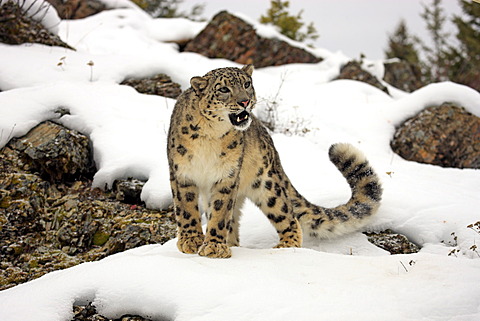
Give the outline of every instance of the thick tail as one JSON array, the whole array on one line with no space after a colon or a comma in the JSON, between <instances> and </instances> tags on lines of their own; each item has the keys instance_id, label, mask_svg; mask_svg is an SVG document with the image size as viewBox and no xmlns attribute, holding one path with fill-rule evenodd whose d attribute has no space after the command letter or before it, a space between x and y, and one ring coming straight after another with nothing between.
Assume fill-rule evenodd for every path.
<instances>
[{"instance_id":1,"label":"thick tail","mask_svg":"<svg viewBox=\"0 0 480 321\"><path fill-rule=\"evenodd\" d=\"M334 208L326 208L312 204L296 192L297 199L294 199L294 212L297 218L301 223L304 234L309 234L314 237L329 238L349 233L361 228L367 223L369 218L376 212L380 204L382 193L382 189L377 175L369 164L363 153L353 146L349 144L342 143L331 145L329 152L329 157L346 179L351 188L352 194L350 199L346 204L340 205Z\"/></svg>"}]
</instances>

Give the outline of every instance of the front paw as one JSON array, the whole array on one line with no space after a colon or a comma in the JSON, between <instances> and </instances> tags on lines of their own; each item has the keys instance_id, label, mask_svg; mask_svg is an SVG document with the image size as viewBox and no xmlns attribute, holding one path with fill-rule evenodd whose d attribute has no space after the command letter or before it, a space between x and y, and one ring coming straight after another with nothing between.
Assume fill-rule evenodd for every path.
<instances>
[{"instance_id":1,"label":"front paw","mask_svg":"<svg viewBox=\"0 0 480 321\"><path fill-rule=\"evenodd\" d=\"M280 242L273 248L301 248L302 246L301 238L299 241L299 238L291 238L293 239L284 240L280 240Z\"/></svg>"},{"instance_id":2,"label":"front paw","mask_svg":"<svg viewBox=\"0 0 480 321\"><path fill-rule=\"evenodd\" d=\"M177 246L180 251L187 254L194 254L198 252L201 245L203 244L204 240L204 235L195 235L191 236L180 236L178 237Z\"/></svg>"},{"instance_id":3,"label":"front paw","mask_svg":"<svg viewBox=\"0 0 480 321\"><path fill-rule=\"evenodd\" d=\"M210 242L206 242L204 243L203 243L199 250L198 254L201 256L205 256L211 258L230 258L232 254L230 249L226 244L220 243Z\"/></svg>"}]
</instances>

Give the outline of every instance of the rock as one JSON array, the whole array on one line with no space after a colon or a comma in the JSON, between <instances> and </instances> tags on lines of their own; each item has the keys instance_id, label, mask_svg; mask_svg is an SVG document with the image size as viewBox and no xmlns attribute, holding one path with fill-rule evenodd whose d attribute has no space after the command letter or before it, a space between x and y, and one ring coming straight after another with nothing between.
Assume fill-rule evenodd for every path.
<instances>
[{"instance_id":1,"label":"rock","mask_svg":"<svg viewBox=\"0 0 480 321\"><path fill-rule=\"evenodd\" d=\"M390 230L386 230L379 233L364 233L367 235L369 242L393 254L404 254L417 253L419 250L418 246L413 243L409 241L407 237L401 234L396 233Z\"/></svg>"},{"instance_id":2,"label":"rock","mask_svg":"<svg viewBox=\"0 0 480 321\"><path fill-rule=\"evenodd\" d=\"M438 107L430 107L404 122L396 131L391 144L393 151L408 160L447 167L466 168L480 168L480 118L467 112L462 108L449 103L445 103Z\"/></svg>"},{"instance_id":3,"label":"rock","mask_svg":"<svg viewBox=\"0 0 480 321\"><path fill-rule=\"evenodd\" d=\"M144 181L137 180L137 179L130 178L125 180L116 180L113 185L113 189L116 195L116 199L125 203L142 205L143 203L140 196L144 185L146 185Z\"/></svg>"},{"instance_id":4,"label":"rock","mask_svg":"<svg viewBox=\"0 0 480 321\"><path fill-rule=\"evenodd\" d=\"M100 259L117 252L146 244L162 244L176 236L176 226L172 211L163 211L151 210L139 205L126 204L117 200L116 193L111 193L92 188L90 178L82 176L76 182L48 182L38 173L34 172L36 168L24 160L24 152L13 148L11 144L0 150L0 290L34 279L55 270L67 268L81 263Z\"/></svg>"},{"instance_id":5,"label":"rock","mask_svg":"<svg viewBox=\"0 0 480 321\"><path fill-rule=\"evenodd\" d=\"M81 176L91 177L94 171L94 167L89 145L89 141L87 137L74 130L70 130L64 127L48 121L39 125L33 129L25 136L11 141L10 146L15 149L22 152L24 162L29 163L31 167L37 170L51 182L63 180L73 180Z\"/></svg>"},{"instance_id":6,"label":"rock","mask_svg":"<svg viewBox=\"0 0 480 321\"><path fill-rule=\"evenodd\" d=\"M388 89L374 76L370 73L362 69L361 64L357 61L350 61L341 68L340 75L335 79L349 79L364 82L378 88L388 94L389 94Z\"/></svg>"},{"instance_id":7,"label":"rock","mask_svg":"<svg viewBox=\"0 0 480 321\"><path fill-rule=\"evenodd\" d=\"M174 83L168 75L162 74L158 74L150 78L136 79L132 78L124 80L121 84L130 86L136 89L140 93L163 96L176 99L181 93L181 87L178 83Z\"/></svg>"},{"instance_id":8,"label":"rock","mask_svg":"<svg viewBox=\"0 0 480 321\"><path fill-rule=\"evenodd\" d=\"M195 52L210 58L222 58L231 60L241 64L252 64L256 67L277 66L292 63L316 63L322 60L316 57L303 49L292 46L285 42L277 39L270 39L259 36L251 25L224 10L216 15L204 29L191 41L186 46L184 50L190 52Z\"/></svg>"},{"instance_id":9,"label":"rock","mask_svg":"<svg viewBox=\"0 0 480 321\"><path fill-rule=\"evenodd\" d=\"M60 38L49 31L40 23L26 15L22 10L22 7L28 5L26 2L9 1L5 2L2 2L0 6L0 42L10 44L37 43L46 45L63 47L74 50L74 49L67 44L63 42ZM24 3L19 6L18 3Z\"/></svg>"},{"instance_id":10,"label":"rock","mask_svg":"<svg viewBox=\"0 0 480 321\"><path fill-rule=\"evenodd\" d=\"M112 320L98 314L94 306L91 303L86 305L74 305L73 308L74 318L70 321L152 321L149 319L147 319L140 316L126 315L123 316L118 319Z\"/></svg>"},{"instance_id":11,"label":"rock","mask_svg":"<svg viewBox=\"0 0 480 321\"><path fill-rule=\"evenodd\" d=\"M397 88L404 91L408 92L412 92L424 86L424 84L421 80L421 72L420 68L416 65L409 63L405 61L397 60L385 62L384 66L385 68L384 81Z\"/></svg>"},{"instance_id":12,"label":"rock","mask_svg":"<svg viewBox=\"0 0 480 321\"><path fill-rule=\"evenodd\" d=\"M15 236L19 236L27 233L39 231L43 229L42 223L40 219L42 216L46 202L45 194L48 189L49 184L36 175L23 173L0 173L0 210L8 210L3 212L3 221L8 223L8 232ZM5 232L2 227L0 230L0 236Z\"/></svg>"},{"instance_id":13,"label":"rock","mask_svg":"<svg viewBox=\"0 0 480 321\"><path fill-rule=\"evenodd\" d=\"M81 19L98 13L106 9L106 6L102 2L95 0L46 0L54 6L58 14L61 19Z\"/></svg>"}]
</instances>

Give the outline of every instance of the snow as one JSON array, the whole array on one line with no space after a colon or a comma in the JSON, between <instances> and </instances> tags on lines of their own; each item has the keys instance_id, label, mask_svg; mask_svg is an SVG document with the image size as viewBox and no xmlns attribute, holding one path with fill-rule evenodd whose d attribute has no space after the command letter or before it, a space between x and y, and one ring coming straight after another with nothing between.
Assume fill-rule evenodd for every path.
<instances>
[{"instance_id":1,"label":"snow","mask_svg":"<svg viewBox=\"0 0 480 321\"><path fill-rule=\"evenodd\" d=\"M396 126L425 107L449 101L462 105L473 114L480 116L480 93L455 83L432 84L409 94L395 89L392 97L369 85L349 80L333 80L349 57L320 48L311 49L325 59L319 64L294 64L255 70L253 75L258 101L256 115L276 125L273 137L284 167L297 189L313 202L326 206L334 206L347 201L350 191L342 176L328 160L327 149L334 142L349 142L362 149L381 178L385 190L381 208L367 228L374 231L390 228L404 234L423 248L418 254L393 256L369 243L364 235L358 232L339 239L321 240L306 238L302 249L270 249L277 241L276 232L259 210L249 202L244 205L241 229L241 247L233 248L233 258L217 260L179 253L173 240L164 245L150 245L114 255L102 260L51 273L36 280L0 292L0 320L71 320L73 303L93 302L99 312L112 319L125 314L138 314L158 320L480 320L480 256L469 248L479 242L480 235L466 225L480 221L480 171L471 169L452 169L406 161L392 152L389 144ZM120 0L116 8L79 21L60 21L57 34L78 51L37 45L0 45L0 134L0 148L13 137L20 137L42 121L50 119L88 135L92 141L97 172L94 178L94 186L110 188L115 179L133 177L147 180L141 196L149 208L164 208L171 203L166 156L166 136L170 114L175 101L164 97L143 95L119 83L127 77L167 73L186 90L192 76L202 75L214 68L239 65L223 59L209 59L193 53L179 53L176 45L168 42L193 37L205 24L175 19L152 19L136 7L125 7ZM381 75L384 70L380 61L364 61L373 74ZM457 257L447 255L453 249L458 249ZM60 109L70 112L62 116ZM451 232L457 236L456 245Z\"/></svg>"}]
</instances>

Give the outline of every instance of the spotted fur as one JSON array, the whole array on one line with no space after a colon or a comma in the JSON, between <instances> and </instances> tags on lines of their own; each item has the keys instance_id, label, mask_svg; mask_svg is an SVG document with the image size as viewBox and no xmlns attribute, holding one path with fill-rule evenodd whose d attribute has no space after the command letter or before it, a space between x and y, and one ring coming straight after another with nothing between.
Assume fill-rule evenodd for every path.
<instances>
[{"instance_id":1,"label":"spotted fur","mask_svg":"<svg viewBox=\"0 0 480 321\"><path fill-rule=\"evenodd\" d=\"M345 204L332 208L326 208L310 203L294 188L284 171L273 142L267 131L251 112L255 105L256 99L251 77L253 70L251 64L241 68L223 68L210 71L204 77L192 77L190 87L179 98L173 111L168 137L168 155L172 192L178 229L178 249L185 253L196 253L206 257L226 258L231 256L230 246L239 246L239 228L240 208L246 198L250 199L263 211L278 233L279 239L278 247L302 247L302 231L316 237L326 238L347 233L360 228L376 211L380 203L382 192L378 177L361 152L349 144L337 144L330 147L329 157L349 183L352 191L351 199ZM208 221L205 236L202 229L198 202L202 199Z\"/></svg>"}]
</instances>

